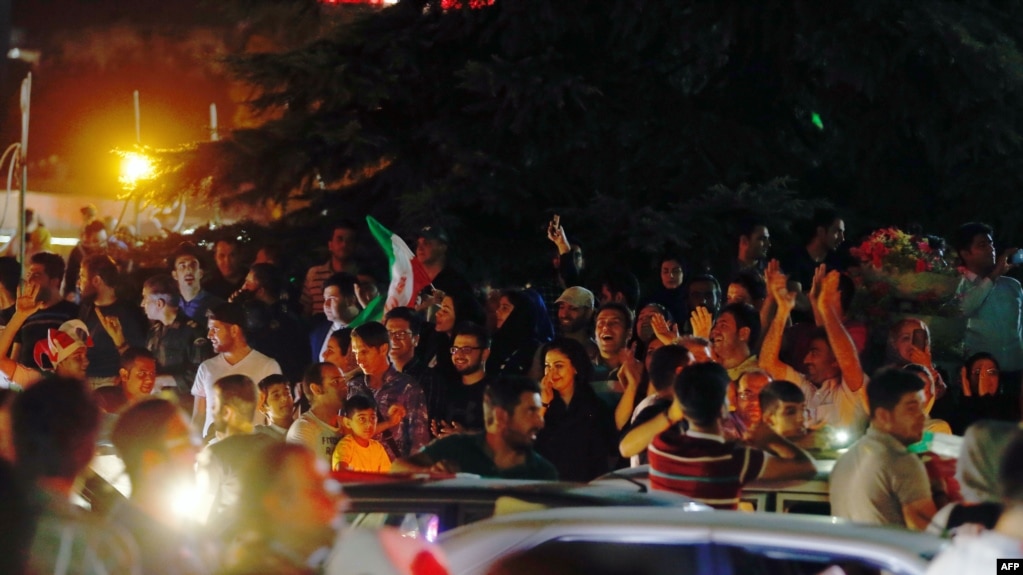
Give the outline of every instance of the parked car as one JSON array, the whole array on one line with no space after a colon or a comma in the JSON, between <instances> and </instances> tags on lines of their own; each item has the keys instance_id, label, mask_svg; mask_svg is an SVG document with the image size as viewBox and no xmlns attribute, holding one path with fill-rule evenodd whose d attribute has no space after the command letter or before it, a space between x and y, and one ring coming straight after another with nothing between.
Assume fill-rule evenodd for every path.
<instances>
[{"instance_id":1,"label":"parked car","mask_svg":"<svg viewBox=\"0 0 1023 575\"><path fill-rule=\"evenodd\" d=\"M498 560L520 552L559 558L565 573L596 575L917 575L924 573L928 562L946 542L934 536L897 529L854 525L834 518L720 511L712 513L679 513L672 509L648 507L644 508L578 508L549 510L495 518L444 533L438 540L447 557L451 575L482 575Z\"/></svg>"},{"instance_id":2,"label":"parked car","mask_svg":"<svg viewBox=\"0 0 1023 575\"><path fill-rule=\"evenodd\" d=\"M541 481L490 479L475 477L452 477L365 475L346 473L336 476L350 501L346 516L350 525L362 527L394 526L411 536L421 536L433 542L437 535L451 529L498 515L552 508L575 507L671 507L676 511L713 511L710 507L683 496L662 492L642 492L633 484L627 489L611 486Z\"/></svg>"}]
</instances>

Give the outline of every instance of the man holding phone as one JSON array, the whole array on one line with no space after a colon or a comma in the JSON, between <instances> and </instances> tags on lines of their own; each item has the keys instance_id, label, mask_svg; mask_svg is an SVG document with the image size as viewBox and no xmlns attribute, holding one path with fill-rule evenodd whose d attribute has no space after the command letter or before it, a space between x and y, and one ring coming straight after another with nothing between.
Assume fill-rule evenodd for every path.
<instances>
[{"instance_id":1,"label":"man holding phone","mask_svg":"<svg viewBox=\"0 0 1023 575\"><path fill-rule=\"evenodd\" d=\"M1021 375L1023 371L1023 290L1019 281L1003 274L1014 266L1008 261L1020 251L1012 247L996 257L992 228L984 223L970 222L961 226L953 239L953 246L964 267L964 279L957 293L960 298L962 315L968 320L963 342L966 357L978 352L988 352L995 356L1001 369L999 393L1018 401L1021 394Z\"/></svg>"}]
</instances>

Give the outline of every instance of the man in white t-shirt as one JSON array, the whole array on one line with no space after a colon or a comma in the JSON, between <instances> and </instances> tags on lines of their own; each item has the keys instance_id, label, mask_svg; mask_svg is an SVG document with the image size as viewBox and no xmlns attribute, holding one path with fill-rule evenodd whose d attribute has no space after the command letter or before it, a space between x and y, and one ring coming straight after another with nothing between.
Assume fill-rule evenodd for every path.
<instances>
[{"instance_id":1,"label":"man in white t-shirt","mask_svg":"<svg viewBox=\"0 0 1023 575\"><path fill-rule=\"evenodd\" d=\"M338 367L330 362L313 363L306 371L302 383L304 393L310 400L311 408L300 416L289 428L286 438L286 442L304 445L314 452L317 458L330 466L334 450L341 437L341 425L339 413L343 406L348 393L347 383Z\"/></svg>"},{"instance_id":2,"label":"man in white t-shirt","mask_svg":"<svg viewBox=\"0 0 1023 575\"><path fill-rule=\"evenodd\" d=\"M254 381L260 381L268 375L281 374L280 366L275 360L249 347L245 335L245 313L239 305L232 303L223 303L210 310L208 314L208 337L217 355L205 361L199 366L191 392L195 399L192 418L194 427L201 431L204 438L208 433L214 418L212 400L214 382L225 376L239 374L247 376Z\"/></svg>"},{"instance_id":3,"label":"man in white t-shirt","mask_svg":"<svg viewBox=\"0 0 1023 575\"><path fill-rule=\"evenodd\" d=\"M806 424L813 430L825 425L850 431L857 436L865 430L868 417L866 390L868 380L863 371L854 342L841 322L838 284L840 272L832 271L821 279L811 302L818 309L823 325L812 337L809 353L803 361L809 374L805 376L780 360L779 355L784 329L796 300L796 293L787 289L787 276L769 268L767 272L770 294L777 303L777 312L763 342L759 357L759 365L775 379L789 381L798 385L805 394L809 416Z\"/></svg>"}]
</instances>

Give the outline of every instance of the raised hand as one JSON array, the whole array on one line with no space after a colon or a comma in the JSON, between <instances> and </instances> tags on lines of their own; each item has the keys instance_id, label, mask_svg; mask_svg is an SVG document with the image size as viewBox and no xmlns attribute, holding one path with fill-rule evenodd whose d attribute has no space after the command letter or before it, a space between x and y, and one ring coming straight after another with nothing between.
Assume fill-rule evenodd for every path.
<instances>
[{"instance_id":1,"label":"raised hand","mask_svg":"<svg viewBox=\"0 0 1023 575\"><path fill-rule=\"evenodd\" d=\"M125 338L122 326L120 320L117 316L108 316L104 315L98 306L94 308L102 326L108 334L116 347L120 348L125 345Z\"/></svg>"},{"instance_id":2,"label":"raised hand","mask_svg":"<svg viewBox=\"0 0 1023 575\"><path fill-rule=\"evenodd\" d=\"M651 326L656 337L665 345L671 345L678 339L679 335L675 327L669 324L662 314L656 312L651 318Z\"/></svg>"},{"instance_id":3,"label":"raised hand","mask_svg":"<svg viewBox=\"0 0 1023 575\"><path fill-rule=\"evenodd\" d=\"M619 371L619 381L626 386L638 386L642 380L644 365L635 356L636 342L630 346L619 351L620 366ZM623 377L625 381L622 381Z\"/></svg>"},{"instance_id":4,"label":"raised hand","mask_svg":"<svg viewBox=\"0 0 1023 575\"><path fill-rule=\"evenodd\" d=\"M768 284L769 291L777 303L780 312L788 315L795 306L797 294L788 289L788 278L779 271L769 275Z\"/></svg>"},{"instance_id":5,"label":"raised hand","mask_svg":"<svg viewBox=\"0 0 1023 575\"><path fill-rule=\"evenodd\" d=\"M39 285L32 283L26 283L19 286L18 293L15 303L15 313L25 316L31 315L43 307L43 302L38 301Z\"/></svg>"},{"instance_id":6,"label":"raised hand","mask_svg":"<svg viewBox=\"0 0 1023 575\"><path fill-rule=\"evenodd\" d=\"M691 323L694 336L709 339L711 330L713 325L713 317L707 308L703 306L698 306L691 314Z\"/></svg>"},{"instance_id":7,"label":"raised hand","mask_svg":"<svg viewBox=\"0 0 1023 575\"><path fill-rule=\"evenodd\" d=\"M822 282L827 273L826 264L820 264L815 270L811 284L811 288L808 295L811 301L817 301L819 296Z\"/></svg>"},{"instance_id":8,"label":"raised hand","mask_svg":"<svg viewBox=\"0 0 1023 575\"><path fill-rule=\"evenodd\" d=\"M840 272L836 271L831 271L826 274L821 282L820 288L816 302L823 313L825 306L829 306L838 314L840 309L840 295L839 288Z\"/></svg>"},{"instance_id":9,"label":"raised hand","mask_svg":"<svg viewBox=\"0 0 1023 575\"><path fill-rule=\"evenodd\" d=\"M563 254L568 253L571 249L563 226L560 225L560 216L555 214L548 226L547 231L547 238L551 241L558 247L559 253Z\"/></svg>"}]
</instances>

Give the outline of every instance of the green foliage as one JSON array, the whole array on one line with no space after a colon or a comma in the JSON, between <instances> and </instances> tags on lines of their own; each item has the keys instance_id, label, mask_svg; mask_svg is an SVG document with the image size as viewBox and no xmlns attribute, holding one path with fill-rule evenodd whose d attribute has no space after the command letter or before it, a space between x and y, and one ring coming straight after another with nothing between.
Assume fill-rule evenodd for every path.
<instances>
[{"instance_id":1,"label":"green foliage","mask_svg":"<svg viewBox=\"0 0 1023 575\"><path fill-rule=\"evenodd\" d=\"M814 202L832 201L866 224L904 224L911 220L943 233L963 219L982 218L1005 227L1021 218L1020 202L1007 202L1023 184L1023 120L1016 104L1023 95L1023 56L1019 48L1023 10L1011 2L939 0L909 3L874 0L842 4L796 0L655 2L651 0L498 0L489 8L440 10L439 1L407 0L337 26L299 49L232 59L235 75L255 87L254 107L276 114L259 128L237 131L228 139L165 155L171 177L161 180L166 194L185 188L219 202L310 199L313 210L336 206L357 217L368 211L399 231L428 222L444 223L460 241L456 248L479 276L522 271L547 260L534 254L548 245L542 231L550 213L561 213L570 237L581 238L589 252L643 269L666 244L684 247L697 262L731 257L734 239L725 233L740 213L760 212L783 229Z\"/></svg>"}]
</instances>

